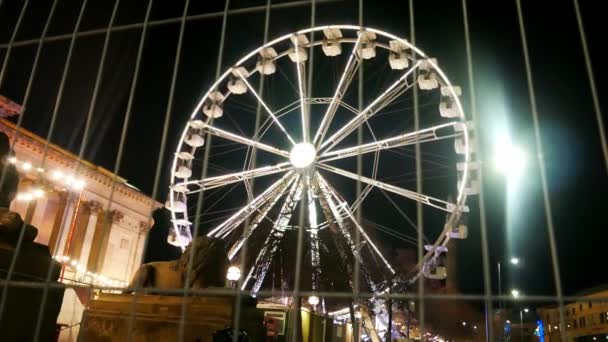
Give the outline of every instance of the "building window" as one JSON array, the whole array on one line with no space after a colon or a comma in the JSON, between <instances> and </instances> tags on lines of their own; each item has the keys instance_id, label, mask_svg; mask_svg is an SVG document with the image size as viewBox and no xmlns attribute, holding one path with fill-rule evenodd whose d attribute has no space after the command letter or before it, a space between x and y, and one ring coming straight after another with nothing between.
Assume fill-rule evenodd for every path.
<instances>
[{"instance_id":1,"label":"building window","mask_svg":"<svg viewBox=\"0 0 608 342\"><path fill-rule=\"evenodd\" d=\"M122 238L120 244L120 249L128 249L129 245L129 240L124 238Z\"/></svg>"},{"instance_id":2,"label":"building window","mask_svg":"<svg viewBox=\"0 0 608 342\"><path fill-rule=\"evenodd\" d=\"M580 317L579 322L579 326L582 328L584 328L586 324L585 323L585 317Z\"/></svg>"},{"instance_id":3,"label":"building window","mask_svg":"<svg viewBox=\"0 0 608 342\"><path fill-rule=\"evenodd\" d=\"M592 308L592 303L590 300L588 303L588 307L591 308Z\"/></svg>"},{"instance_id":4,"label":"building window","mask_svg":"<svg viewBox=\"0 0 608 342\"><path fill-rule=\"evenodd\" d=\"M572 309L572 315L575 315L576 313L576 311L574 307Z\"/></svg>"},{"instance_id":5,"label":"building window","mask_svg":"<svg viewBox=\"0 0 608 342\"><path fill-rule=\"evenodd\" d=\"M601 313L599 314L600 318L600 324L604 324L605 322L605 313Z\"/></svg>"},{"instance_id":6,"label":"building window","mask_svg":"<svg viewBox=\"0 0 608 342\"><path fill-rule=\"evenodd\" d=\"M573 320L573 325L574 329L577 329L578 328L577 324L577 320L575 320L577 319Z\"/></svg>"}]
</instances>

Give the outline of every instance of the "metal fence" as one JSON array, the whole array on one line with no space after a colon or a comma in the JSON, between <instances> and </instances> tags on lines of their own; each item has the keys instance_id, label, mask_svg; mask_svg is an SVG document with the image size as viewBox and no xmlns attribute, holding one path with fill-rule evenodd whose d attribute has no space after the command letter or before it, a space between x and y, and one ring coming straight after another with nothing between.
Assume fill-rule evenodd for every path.
<instances>
[{"instance_id":1,"label":"metal fence","mask_svg":"<svg viewBox=\"0 0 608 342\"><path fill-rule=\"evenodd\" d=\"M98 158L91 146L96 145L102 160L113 172L114 182L107 209L111 208L118 177L125 169L134 178L145 172L146 190L154 200L165 202L174 145L192 110L201 97L241 55L284 34L324 25L350 24L384 29L423 47L426 52L459 57L442 64L449 78L462 84L464 111L480 138L470 140L479 166L476 174L479 184L479 195L470 202L468 254L459 254L459 264L471 263L476 269L462 276L470 278L475 290L449 293L427 289L428 282L420 281L384 292L361 290L360 259L354 258L352 292L301 287L304 259L308 252L305 244L304 209L300 209L292 287L282 293L291 300L293 313L300 310L302 298L314 297L343 299L355 304L378 298L389 301L416 302L415 316L420 332L425 333L426 318L443 315L431 302L471 302L486 320L475 339L498 340L502 333L494 322L507 305L523 315L523 306L558 306L556 331L570 327L571 316L568 304L591 300L587 295L572 295L573 290L563 286L556 232L556 213L563 218L567 200L552 197L547 164L560 162L547 159L546 145L556 139L542 136L553 117L546 119L542 105L551 89L539 90L535 75L547 62L533 59L535 49L542 50L539 35L549 34L547 21L538 19L541 5L513 1L500 3L494 15L505 19L519 35L518 42L503 42L518 50L512 54L520 59L508 71L519 73L512 81L526 81L512 87L527 90L527 97L506 101L525 103L516 107L530 114L529 177L534 179L536 208L542 208L541 226L546 228L546 249L531 254L549 256L549 264L534 265L551 271L542 273L555 290L548 293L505 294L493 266L506 254L493 251L500 244L488 240L497 238L496 220L502 200L496 198L500 188L488 184L492 152L481 136L486 130L481 123L493 120L494 113L479 105L486 82L483 77L488 68L475 61L485 59L474 37L494 21L487 8L467 1L431 4L412 1L389 2L321 0L315 1L229 1L204 4L188 0L170 4L152 0L135 2L53 1L44 2L0 0L1 51L0 92L22 104L22 113L14 119L17 126L39 131L46 139L42 168L49 145L67 133L62 110L69 111L65 104L76 100L65 96L71 88L91 87L90 98L80 101L80 134L65 147L77 154L76 174L83 160ZM587 16L597 22L588 6L574 1L557 4L542 4L543 10L550 14L553 5L571 16L568 28L579 40L565 42L563 47L578 56L585 83L577 83L587 104L581 104L587 125L598 127L596 131L580 133L588 136L593 135L595 164L588 167L608 169L608 151L599 94L583 22ZM92 296L98 296L98 290L120 292L124 287L102 286L74 281L54 282L50 266L46 279L34 281L13 280L26 229L22 229L9 267L3 273L0 307L0 321L17 313L6 310L6 302L13 288L27 288L42 291L42 301L36 318L35 340L39 338L48 294L55 288L84 288ZM247 317L241 303L253 292L243 289L243 276L235 288L192 288L194 253L190 253L185 284L181 289L153 288L135 288L126 318L129 328L135 327L137 304L143 294L162 294L187 298L199 296L234 298L232 328L238 331ZM425 226L423 204L417 200L415 208L400 207L412 216L416 234L408 237L415 247L418 260L425 260ZM193 236L203 235L204 210L213 199L207 199L202 190L193 207ZM415 191L421 194L425 177L420 142L415 142L412 177ZM364 67L360 65L356 75L356 111L363 112L367 100ZM417 131L426 114L419 102L419 89L414 85L409 112ZM212 166L211 137L208 133L201 163L195 170L204 180ZM190 302L184 300L176 327L180 341L184 339ZM157 159L143 163L150 169L144 170L133 165L141 162L133 151L144 146ZM314 56L310 53L307 79L298 85L312 95ZM172 61L162 75L153 75L160 66L145 59L163 54L161 61ZM151 119L136 112L147 109L140 104L149 100L160 107ZM268 107L248 105L258 128ZM296 340L300 337L301 321L293 319L289 338ZM102 128L104 115L117 122L110 127L119 131L110 134ZM366 184L356 176L355 197L360 198ZM276 296L275 289L256 291L257 298ZM246 269L247 243L240 254L240 270ZM362 176L365 168L362 157L357 159L356 174ZM264 77L260 77L259 85L248 85L263 96ZM48 69L55 69L53 86L39 76L48 77ZM353 222L363 222L362 211L355 207ZM355 246L361 245L361 230L354 229ZM45 113L29 110L46 101ZM602 306L608 297L596 296L592 300ZM602 269L601 264L581 262L585 267ZM606 173L597 172L601 186L605 186ZM225 112L226 120L239 121L238 116ZM119 88L115 98L107 95L110 88ZM136 127L152 125L147 135ZM359 130L357 145L363 145L364 134ZM249 158L255 166L257 144ZM129 150L127 145L135 140L137 148ZM47 91L35 90L38 81ZM109 134L109 138L98 137L99 131ZM74 78L84 68L90 72ZM565 76L554 81L568 83ZM119 104L108 110L108 103ZM146 88L158 88L147 94ZM314 42L314 30L309 39ZM162 100L151 97L166 96ZM213 125L213 118L205 124Z\"/></svg>"}]
</instances>

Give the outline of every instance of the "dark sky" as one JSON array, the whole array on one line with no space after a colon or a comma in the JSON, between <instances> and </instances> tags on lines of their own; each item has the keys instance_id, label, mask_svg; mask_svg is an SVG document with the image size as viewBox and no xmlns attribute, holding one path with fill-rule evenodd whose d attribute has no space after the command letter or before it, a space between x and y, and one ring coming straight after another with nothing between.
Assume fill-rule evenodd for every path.
<instances>
[{"instance_id":1,"label":"dark sky","mask_svg":"<svg viewBox=\"0 0 608 342\"><path fill-rule=\"evenodd\" d=\"M608 234L605 230L605 195L608 185L575 15L572 1L561 0L550 3L525 1L523 6L533 73L563 285L567 295L606 282L604 246ZM485 189L494 285L496 262L517 254L523 262L517 269L505 267L503 287L516 287L529 294L554 294L554 287L538 167L535 156L534 134L515 1L470 1L470 25L481 131L480 137L487 167ZM120 174L146 193L151 195L168 95L179 24L151 27L145 46L140 76ZM139 29L112 33L98 100L92 118L92 135L85 148L84 157L111 170L114 166L140 33ZM189 22L186 28L165 157L168 166L180 132L196 102L213 81L216 69L221 17ZM416 44L429 55L436 57L452 82L462 86L465 107L470 109L461 1L416 1ZM103 34L78 39L52 142L78 153L100 57ZM23 126L46 137L69 40L45 43ZM496 128L506 117L509 123L512 139L525 148L529 156L523 180L511 203L507 207L505 181L492 168L492 146ZM229 16L223 66L228 66L263 41L264 12ZM605 38L599 1L580 1L601 105L607 109L607 69L600 56ZM471 199L470 238L460 242L459 255L461 286L465 292L480 293L482 277L477 198ZM364 24L410 38L407 1L377 1L365 1ZM21 103L30 74L36 44L13 49L0 93ZM272 10L269 37L274 37L310 26L310 8ZM317 24L356 24L358 12L355 0L317 5ZM40 35L52 1L36 1L26 13L17 41L35 38ZM80 6L80 0L60 1L48 36L71 33ZM108 24L113 1L90 1L80 30L101 28ZM4 0L0 8L0 43L8 42L23 1ZM143 21L147 1L123 1L118 12L117 25ZM183 1L156 1L151 14L153 20L181 16ZM223 1L192 1L189 15L223 10ZM159 201L163 202L169 177L167 165L160 180ZM231 9L259 5L265 1L231 1ZM385 246L404 247L378 233ZM412 231L400 221L405 233L412 235ZM7 51L0 50L0 60L4 60ZM385 209L371 206L369 213ZM232 120L242 120L235 114Z\"/></svg>"}]
</instances>

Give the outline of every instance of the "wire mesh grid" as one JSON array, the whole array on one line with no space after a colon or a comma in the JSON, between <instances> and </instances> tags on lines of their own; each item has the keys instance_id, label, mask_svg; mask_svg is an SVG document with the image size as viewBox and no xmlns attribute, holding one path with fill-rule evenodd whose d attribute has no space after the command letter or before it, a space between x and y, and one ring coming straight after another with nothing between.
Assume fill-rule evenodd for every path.
<instances>
[{"instance_id":1,"label":"wire mesh grid","mask_svg":"<svg viewBox=\"0 0 608 342\"><path fill-rule=\"evenodd\" d=\"M501 5L511 10L509 23L516 26L510 29L519 34L517 43L508 42L524 63L509 70L522 74L517 80L525 83L514 86L527 90L520 106L530 117L530 163L537 167L528 170L537 181L534 187L541 195L535 198L543 215L540 226L544 227L547 240L542 253L548 263L544 265L543 282L550 285L531 288L549 289L548 294L535 291L519 293L516 289L507 293L501 289L501 254L492 251L498 245L489 239L496 234L489 231L497 220L491 217L498 214L495 207L497 187L483 182L490 170L491 150L485 144L481 133L488 130L483 122L495 119L484 104L479 111L480 98L488 93L481 88L488 86L485 80L478 84L487 68L483 66L478 71L476 60L475 31L471 31L470 20L475 23L475 13L482 11L464 0L456 5L446 5L441 15L449 15L453 19L445 23L451 32L437 42L425 41L418 36L421 27L428 32L422 35L426 39L441 32L428 29L433 19L429 7L412 1L386 4L386 8L373 2L326 0L274 2L270 0L251 3L239 1L228 1L201 5L188 0L170 6L153 0L131 3L118 0L105 3L90 0L76 1L51 1L43 5L26 0L22 1L0 1L0 14L4 19L2 40L0 50L3 62L0 70L0 92L10 95L21 103L20 115L16 116L9 132L11 149L15 149L19 141L30 134L22 128L35 130L44 136L40 161L34 168L45 170L55 139L77 154L71 156L73 174L78 175L87 171L90 166L86 159L98 160L112 170L107 172L111 181L109 195L97 219L102 225L101 231L110 231L116 206L115 196L120 186L127 183L118 175L126 171L134 179L146 172L147 191L150 195L147 222L148 228L155 223L151 213L168 196L168 204L175 214L178 192L174 191L176 172L182 163L187 163L190 173L199 172L199 191L191 191L191 197L196 199L185 211L186 218L193 221L186 234L179 230L179 218L173 214L169 232L183 252L185 248L183 238L214 235L209 232L216 222L230 222L240 206L221 210L211 210L223 200L235 197L247 198L245 209L254 204L254 209L230 230L219 231L218 235L239 248L230 257L231 264L243 271L243 275L228 286L197 287L196 280L202 275L196 265L198 243L193 243L183 255L186 259L181 288L167 287L156 281L152 286L145 284L147 278L137 278L136 267L127 269L122 279L135 279L128 285L109 282L102 284L87 280L88 271L78 278L76 270L69 274L64 274L71 265L62 259L60 248L56 246L49 251L61 262L60 282L55 280L57 263L50 262L42 277L23 274L21 262L27 253L28 226L33 222L35 209L31 204L25 206L25 213L6 263L6 268L2 270L2 287L0 303L0 327L6 331L15 330L5 325L15 313L10 296L18 297L33 291L39 298L36 310L32 311L34 323L29 336L34 340L43 340L47 338L44 325L48 311L47 305L58 290L69 289L79 290L85 313L63 329L80 329L78 340L93 339L92 335L86 335L87 331L104 330L103 319L110 320L113 314L127 328L109 331L120 332L125 336L109 335L110 340L143 340L141 321L149 320L167 323L167 329L173 331L167 339L194 340L192 320L201 315L212 315L218 304L228 308L229 315L223 324L231 333L227 339L241 340L240 331L250 329L257 324L261 332L264 320L266 332L271 330L268 321L249 311L252 296L260 302L266 301L269 313L281 305L288 315L288 327L281 334L284 340L346 340L347 336L337 335L338 326L350 322L349 339L355 340L408 338L426 340L508 340L516 326L522 339L545 334L553 339L570 340L576 329L566 333L571 327L594 325L590 315L585 322L575 319L574 306L581 302L587 303L590 311L593 302L602 308L608 297L601 294L590 297L586 294L571 295L572 289L564 288L561 276L555 225L555 204L551 197L551 183L548 178L546 143L541 122L543 111L535 78L537 64L532 63L528 45L531 25L537 30L532 14L528 15L520 0ZM477 259L472 263L475 275L465 274L475 284L472 291L453 291L449 284L425 280L427 265L432 264L434 272L447 265L436 264L435 251L446 246L449 240L429 239L430 235L445 236L430 228L438 220L428 216L426 205L445 206L448 217L446 225L450 230L464 215L464 202L439 200L432 197L411 197L425 193L428 181L444 178L455 184L455 177L445 176L446 164L455 161L432 151L421 151L427 139L423 134L427 120L429 104L436 105L438 100L425 94L419 77L427 77L429 72L422 67L429 59L416 48L418 43L431 48L444 46L457 52L450 55L438 48L437 54L452 56L453 61L445 63L444 70L451 80L458 79L463 86L464 113L466 121L472 123L463 130L475 132L466 146L466 156L473 155L478 192L467 208L472 223L469 228L469 234L476 237L463 246L473 252L458 255L460 274L471 258ZM294 155L260 142L264 136L285 135L293 143L290 133L304 143L311 142L320 154L319 168L327 172L326 178L311 169L289 167L289 181L271 184L257 179L257 173L251 177L245 172L269 172L257 165L276 161L263 156L261 151L274 153L290 159L295 166ZM608 156L601 103L584 26L584 18L578 1L574 0L564 12L573 16L572 25L568 30L574 32L579 41L572 42L571 48L582 52L586 74L584 87L590 91L592 119L598 133L601 152L597 159L602 159L604 169L598 175L604 179L608 170ZM392 29L413 47L402 51L411 51L411 72L398 79L383 79L378 67L364 54L383 44L369 34L375 27ZM341 204L348 203L332 185L336 183L329 175L333 168L324 163L334 145L356 130L356 136L351 137L352 149L344 148L340 153L356 156L353 173L336 172L355 181L347 192L353 200L350 208ZM401 145L387 146L392 140L378 140L372 127L381 116L392 113L386 109L391 102L407 115L408 124L415 131L409 136L399 136ZM363 217L363 211L383 211L385 207L374 206L366 208L363 203L373 189L388 200L386 207L397 212L416 231L414 236L395 230ZM413 272L400 270L396 273L389 265L400 260L394 256L389 263L365 232L373 229L376 239L382 232L399 241L378 242L384 252L397 249L406 243L415 251ZM270 56L267 48L278 44L274 37L290 33L285 41L291 43L282 56L288 56L296 66L292 71L273 65L286 81L282 85L269 80L266 62L278 56ZM410 160L408 173L393 175L389 174L377 176L381 150L402 147L406 144L414 149L398 151L401 156ZM330 248L316 236L331 230L342 228L341 220L352 220L352 256L346 258L336 242L336 248ZM176 149L171 141L180 140L180 128L185 125L186 129L181 137L182 141L191 128L201 128L204 145L197 165L190 159L194 153L183 155L178 145L176 157L169 155ZM233 85L241 81L242 89L255 95L253 102L226 100L224 114L214 115L216 102L209 96L224 86L220 81L232 75L230 93L235 94L241 89ZM331 52L331 41L354 45L352 51L339 52L344 56L349 56L343 74L332 65L316 63L322 54L314 48L321 46ZM280 213L275 221L266 217L272 206L263 214L265 207L256 204L262 189L270 189L277 202L285 195L285 206L290 208L289 216L282 225L279 221L287 216ZM331 116L339 117L343 111L350 109L354 114L354 121L341 119L344 126L327 140L323 140L324 129L319 129L321 136L320 147L316 146L317 136L308 133L314 122L323 127L327 113L331 114L325 129L330 128ZM257 85L254 78L248 79L254 72L238 70L237 58L259 46L266 48L259 50ZM94 315L97 308L93 303L110 294L120 297L124 305L117 312ZM78 214L83 190L69 192L67 201L73 204L71 223L67 214L59 227L73 227L79 224ZM280 93L280 87L291 88L298 96L293 106L285 104L285 110L271 111L270 107L277 107L283 102L269 98ZM330 280L338 270L321 268L314 262L343 263L342 275L349 287L341 289ZM455 321L447 328L440 323L452 320L448 305L472 306L481 320L471 320L461 311L455 311ZM356 36L349 38L342 32L334 38L329 26L324 30L315 29L320 25L336 25L345 22L355 25ZM267 230L268 240L263 243L239 243L247 240L262 221L273 228ZM141 312L152 296L156 301L153 305L179 308L176 312L169 314ZM538 323L533 319L535 329L524 332L524 306L527 314L529 305L537 308ZM83 249L74 230L57 233L65 239L64 252L70 252L71 243ZM71 88L91 88L80 107L70 106L74 99L66 97L66 93L72 96L79 94ZM147 156L155 158L149 164L154 171L141 169L138 165L143 157L132 151L140 148L148 150ZM322 120L314 117L313 99L327 106L326 115ZM208 192L204 187L224 189L223 185L243 182L243 190ZM10 162L6 159L0 181L3 191L11 176ZM148 101L162 109L149 117L138 113L149 108L140 104ZM84 113L77 122L65 124L70 119L61 113L76 109ZM317 94L327 90L324 83L337 84L335 96L326 99ZM227 146L232 149L234 141L247 146L244 157L235 157L239 149L215 150ZM415 201L415 207L395 200L386 193L400 194ZM375 143L366 153L374 151L374 158L368 158L361 152L367 145L363 142L371 137ZM150 242L146 237L139 252L166 247ZM238 114L249 114L253 126L242 128ZM317 226L315 199L327 221ZM391 57L399 55L399 39L391 41ZM328 306L345 308L341 318L331 314ZM313 330L319 328L310 312L316 313L322 321L323 334ZM108 249L95 236L89 248ZM398 119L392 119L383 129L393 133L401 127L391 127ZM31 179L32 184L40 184L45 176L41 171ZM239 133L232 133L215 125L216 121L229 122L222 127L230 127ZM598 326L608 321L603 315L606 310L598 309ZM438 132L433 129L433 138L437 140L459 137L455 135L437 136ZM192 126L192 121L202 110L207 116ZM511 325L511 316L520 314L520 326ZM169 65L164 75L155 75L162 63ZM290 242L280 242L286 232L294 234ZM229 163L235 158L239 159L241 171ZM257 276L253 289L248 282L253 272ZM91 59L91 64L84 67L79 59ZM147 133L136 127L154 125ZM249 250L262 250L256 260ZM214 178L218 174L228 174L232 179ZM387 102L377 108L372 107L379 99ZM351 93L346 97L347 87L356 77L357 82L350 85ZM406 92L409 97L405 100L394 101ZM271 280L263 280L270 268L272 275ZM50 114L43 118L33 108ZM388 10L399 11L399 15L387 15ZM42 78L51 78L55 83L51 86ZM358 105L338 104L342 99ZM269 256L263 256L268 246L272 246ZM378 89L389 89L377 98ZM479 29L490 19L478 21ZM420 87L408 83L410 79L417 81ZM108 129L115 129L119 134L108 134ZM498 275L494 273L494 265L498 261ZM385 161L390 169L399 166ZM335 79L323 83L323 76ZM236 108L232 113L227 109L229 104ZM332 145L322 154L326 142ZM53 77L49 76L48 69L55 69ZM138 257L129 255L129 259L139 262ZM163 270L155 269L160 280ZM332 325L331 332L326 332L329 321ZM314 225L311 221L311 212L315 212ZM107 134L110 138L98 137L99 133ZM284 255L288 262L277 262ZM186 117L192 112L193 107L197 108L192 117ZM228 199L223 206L236 203ZM373 263L376 268L372 270L366 263ZM72 135L70 129L83 131ZM348 31L348 25L342 25L342 31ZM109 92L109 88L117 88L116 93ZM221 185L205 184L209 180ZM222 166L222 155L228 156ZM557 204L558 210L564 210L563 205ZM77 73L83 73L78 79L73 76ZM198 336L204 340L212 335ZM147 88L159 88L148 93ZM265 266L260 266L263 260L268 260ZM383 260L393 274L383 266ZM390 176L396 181L388 184ZM254 214L261 213L259 221ZM364 257L364 248L370 253ZM250 275L244 271L251 267ZM137 147L129 149L129 143ZM221 303L211 301L219 298ZM436 168L443 172L437 175ZM530 12L538 13L534 7ZM447 88L454 89L449 82ZM538 42L538 36L531 41ZM431 61L431 69L436 67ZM511 260L514 265L519 260Z\"/></svg>"}]
</instances>

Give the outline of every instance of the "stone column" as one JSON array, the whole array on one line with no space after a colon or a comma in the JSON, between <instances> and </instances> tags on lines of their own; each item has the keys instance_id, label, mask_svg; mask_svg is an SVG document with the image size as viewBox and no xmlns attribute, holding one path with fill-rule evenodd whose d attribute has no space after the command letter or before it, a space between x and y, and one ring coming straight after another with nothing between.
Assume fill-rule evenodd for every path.
<instances>
[{"instance_id":1,"label":"stone column","mask_svg":"<svg viewBox=\"0 0 608 342\"><path fill-rule=\"evenodd\" d=\"M143 245L145 241L146 235L150 229L148 223L140 220L136 238L133 243L131 247L129 261L129 267L127 268L126 281L129 281L133 274L140 266L143 255Z\"/></svg>"},{"instance_id":2,"label":"stone column","mask_svg":"<svg viewBox=\"0 0 608 342\"><path fill-rule=\"evenodd\" d=\"M78 198L72 193L67 192L67 198L66 209L63 217L60 223L60 228L56 248L56 253L60 253L64 252L71 226L74 213Z\"/></svg>"},{"instance_id":3,"label":"stone column","mask_svg":"<svg viewBox=\"0 0 608 342\"><path fill-rule=\"evenodd\" d=\"M57 202L57 210L56 210L53 224L48 244L50 252L54 255L56 253L59 240L61 229L63 226L67 211L68 194L64 192L59 192Z\"/></svg>"},{"instance_id":4,"label":"stone column","mask_svg":"<svg viewBox=\"0 0 608 342\"><path fill-rule=\"evenodd\" d=\"M102 206L99 202L95 201L89 201L88 204L90 212L89 220L86 228L86 232L83 243L80 255L80 263L84 265L88 264L89 255L90 255L94 237L95 229L99 216L102 211Z\"/></svg>"},{"instance_id":5,"label":"stone column","mask_svg":"<svg viewBox=\"0 0 608 342\"><path fill-rule=\"evenodd\" d=\"M152 226L152 221L140 221L140 238L138 242L134 266L136 270L141 264L143 260L144 254L144 245L147 239L147 235L150 231Z\"/></svg>"},{"instance_id":6,"label":"stone column","mask_svg":"<svg viewBox=\"0 0 608 342\"><path fill-rule=\"evenodd\" d=\"M80 258L83 245L87 231L89 221L91 213L91 209L88 202L82 200L79 205L77 214L74 223L74 229L69 246L69 250L67 250L68 247L66 242L66 246L64 249L64 255L68 255L72 259L82 261ZM71 229L72 221L69 229Z\"/></svg>"},{"instance_id":7,"label":"stone column","mask_svg":"<svg viewBox=\"0 0 608 342\"><path fill-rule=\"evenodd\" d=\"M108 244L108 242L113 223L120 221L124 216L119 210L111 210L109 211L101 211L98 215L89 256L87 265L87 269L93 272L100 272L102 269Z\"/></svg>"}]
</instances>

